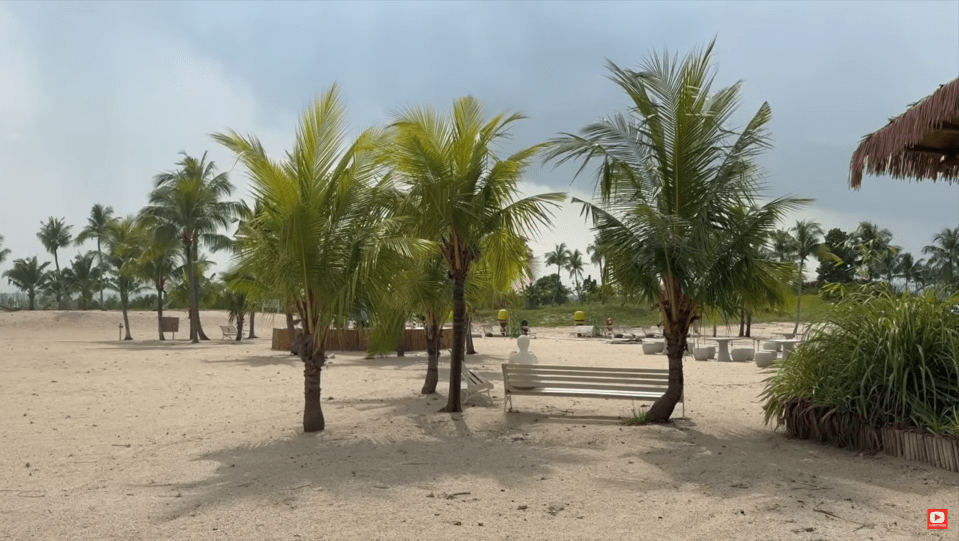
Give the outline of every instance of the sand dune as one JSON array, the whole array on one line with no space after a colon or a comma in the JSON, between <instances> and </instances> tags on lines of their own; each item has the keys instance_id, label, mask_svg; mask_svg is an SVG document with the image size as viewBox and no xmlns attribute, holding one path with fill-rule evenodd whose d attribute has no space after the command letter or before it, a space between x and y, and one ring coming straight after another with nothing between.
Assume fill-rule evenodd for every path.
<instances>
[{"instance_id":1,"label":"sand dune","mask_svg":"<svg viewBox=\"0 0 959 541\"><path fill-rule=\"evenodd\" d=\"M218 339L226 313L205 311L202 322L213 341L192 345L186 340L185 313L178 313L183 330L174 341L157 342L154 313L132 314L133 343L118 341L119 312L20 312L0 314L0 539L447 539L457 537L488 539L878 539L954 538L954 533L926 531L926 509L947 507L959 515L959 474L880 455L870 456L803 441L788 440L763 424L758 398L765 376L753 363L686 363L686 418L665 426L625 427L619 421L635 407L627 401L516 397L517 413L503 414L500 365L516 344L505 338L479 338L467 364L496 383L492 401L476 398L461 416L435 413L445 402L447 372L441 372L440 395L419 396L426 360L423 353L367 360L357 353L337 352L322 380L327 432L315 436L301 433L302 373L296 358L270 350L270 327L283 325L283 318L257 317L259 339L237 343ZM571 338L567 329L541 329L531 347L542 363L612 366L666 367L665 355L643 355L640 347Z\"/></svg>"}]
</instances>

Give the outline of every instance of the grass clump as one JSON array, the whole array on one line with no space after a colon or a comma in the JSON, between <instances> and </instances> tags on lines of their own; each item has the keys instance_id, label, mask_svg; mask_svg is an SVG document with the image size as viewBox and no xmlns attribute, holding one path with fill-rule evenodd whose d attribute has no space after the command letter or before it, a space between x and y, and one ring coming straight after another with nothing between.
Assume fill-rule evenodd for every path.
<instances>
[{"instance_id":1,"label":"grass clump","mask_svg":"<svg viewBox=\"0 0 959 541\"><path fill-rule=\"evenodd\" d=\"M629 415L622 423L627 426L640 426L648 423L648 410L646 405L642 405L638 411L634 405Z\"/></svg>"},{"instance_id":2,"label":"grass clump","mask_svg":"<svg viewBox=\"0 0 959 541\"><path fill-rule=\"evenodd\" d=\"M787 424L799 419L787 419L788 415L803 415L802 408L789 407L798 401L856 417L872 427L916 428L938 434L959 435L959 312L954 308L959 302L959 297L938 297L933 291L921 295L880 293L850 295L833 305L821 322L814 325L806 341L785 360L776 361L777 372L768 380L763 394L766 423Z\"/></svg>"}]
</instances>

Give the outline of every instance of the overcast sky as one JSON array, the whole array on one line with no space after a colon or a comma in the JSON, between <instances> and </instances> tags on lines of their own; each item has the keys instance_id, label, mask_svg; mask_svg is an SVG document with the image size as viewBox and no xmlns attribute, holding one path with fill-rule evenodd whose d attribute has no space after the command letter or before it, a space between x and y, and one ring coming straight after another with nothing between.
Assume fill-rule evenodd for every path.
<instances>
[{"instance_id":1,"label":"overcast sky","mask_svg":"<svg viewBox=\"0 0 959 541\"><path fill-rule=\"evenodd\" d=\"M12 252L0 271L10 268L12 259L34 256L52 261L35 235L47 217L62 217L79 233L95 203L112 206L119 215L133 214L146 204L154 174L174 169L181 150L198 157L206 150L222 171L234 167L230 153L214 144L208 134L229 128L257 135L274 156L290 148L299 112L334 81L340 85L355 131L388 122L394 112L409 105L431 105L445 111L456 98L472 93L494 114L509 108L530 117L515 126L510 146L529 146L627 107L625 96L606 76L605 60L630 68L665 48L683 55L715 38L719 85L744 80L743 101L737 120L744 121L766 100L772 107L771 131L775 147L763 156L770 198L790 194L817 200L783 227L802 217L849 231L864 219L891 230L895 241L917 257L936 232L959 225L959 185L899 181L886 177L866 177L859 192L848 189L850 158L861 137L884 126L889 119L959 75L959 1L946 2L562 2L386 3L16 2L0 2L0 234ZM559 241L583 251L593 238L574 207L560 212L553 231L545 231L533 247L538 257ZM592 177L572 178L573 169L536 166L530 171L526 191L569 191L582 197L592 192ZM231 173L240 198L250 198L244 174L238 168ZM61 263L94 245L65 249ZM13 290L3 279L0 291Z\"/></svg>"}]
</instances>

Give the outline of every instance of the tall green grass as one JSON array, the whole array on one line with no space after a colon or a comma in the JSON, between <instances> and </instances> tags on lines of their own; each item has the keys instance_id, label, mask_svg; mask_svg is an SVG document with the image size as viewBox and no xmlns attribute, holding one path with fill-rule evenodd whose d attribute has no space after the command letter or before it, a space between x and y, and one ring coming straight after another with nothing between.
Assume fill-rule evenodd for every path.
<instances>
[{"instance_id":1,"label":"tall green grass","mask_svg":"<svg viewBox=\"0 0 959 541\"><path fill-rule=\"evenodd\" d=\"M814 325L807 339L788 359L778 361L773 367L779 370L768 380L763 396L766 423L783 424L789 402L804 401L854 415L873 427L917 428L939 434L959 435L959 311L955 310L959 297L939 298L931 292L926 294L896 296L888 293L849 296L833 305L820 323Z\"/></svg>"}]
</instances>

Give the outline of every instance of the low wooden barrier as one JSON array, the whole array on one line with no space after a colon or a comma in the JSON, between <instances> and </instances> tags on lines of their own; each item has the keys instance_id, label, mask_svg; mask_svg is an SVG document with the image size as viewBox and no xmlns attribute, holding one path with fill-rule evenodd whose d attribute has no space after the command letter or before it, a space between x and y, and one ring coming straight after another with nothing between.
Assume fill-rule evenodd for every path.
<instances>
[{"instance_id":1,"label":"low wooden barrier","mask_svg":"<svg viewBox=\"0 0 959 541\"><path fill-rule=\"evenodd\" d=\"M326 338L325 347L326 351L364 351L368 350L370 329L335 329L329 331ZM404 351L426 351L425 329L404 329ZM273 328L272 350L290 350L290 339L288 330L283 328ZM441 334L441 347L447 350L450 346L452 341L452 329L442 329Z\"/></svg>"}]
</instances>

